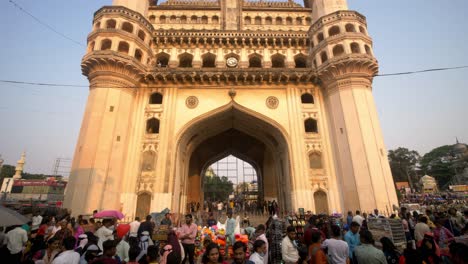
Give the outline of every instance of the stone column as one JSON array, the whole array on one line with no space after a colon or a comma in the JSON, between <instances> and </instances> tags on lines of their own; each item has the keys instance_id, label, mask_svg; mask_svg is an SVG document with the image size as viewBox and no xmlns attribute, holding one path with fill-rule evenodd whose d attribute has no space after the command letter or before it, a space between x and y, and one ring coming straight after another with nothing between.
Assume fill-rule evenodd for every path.
<instances>
[{"instance_id":1,"label":"stone column","mask_svg":"<svg viewBox=\"0 0 468 264\"><path fill-rule=\"evenodd\" d=\"M366 73L355 73L343 76L333 76L333 78L327 78L324 84L325 94L325 102L328 114L331 135L335 158L335 166L344 199L344 211L360 209L364 211L370 211L377 208L379 211L388 213L392 211L392 205L398 205L395 189L388 163L386 150L384 144L371 89L371 75Z\"/></svg>"},{"instance_id":2,"label":"stone column","mask_svg":"<svg viewBox=\"0 0 468 264\"><path fill-rule=\"evenodd\" d=\"M192 63L192 67L195 68L201 68L202 66L202 60L200 52L200 50L197 46L197 48L195 48L194 55Z\"/></svg>"},{"instance_id":3,"label":"stone column","mask_svg":"<svg viewBox=\"0 0 468 264\"><path fill-rule=\"evenodd\" d=\"M94 210L112 209L120 210L121 181L123 177L127 148L128 135L131 122L131 114L134 97L134 88L130 88L133 84L127 83L128 88L114 88L116 84L100 82L94 84L91 88L73 161L69 184L65 198L65 207L72 209L73 215L90 213Z\"/></svg>"}]
</instances>

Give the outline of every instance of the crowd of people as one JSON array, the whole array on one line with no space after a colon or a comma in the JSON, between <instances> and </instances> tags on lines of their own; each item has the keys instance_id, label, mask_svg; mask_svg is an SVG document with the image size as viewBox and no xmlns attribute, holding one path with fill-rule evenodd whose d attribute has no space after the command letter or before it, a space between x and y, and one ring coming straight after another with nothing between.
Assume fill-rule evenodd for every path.
<instances>
[{"instance_id":1,"label":"crowd of people","mask_svg":"<svg viewBox=\"0 0 468 264\"><path fill-rule=\"evenodd\" d=\"M189 263L218 264L223 263L246 264L291 263L308 264L395 264L409 264L468 263L468 211L461 212L454 208L434 212L429 209L423 214L412 212L403 207L390 218L400 219L407 239L406 247L400 248L393 243L392 237L379 237L376 244L374 235L368 225L371 218L386 218L376 210L368 215L359 211L350 212L341 219L324 215L310 215L306 224L299 230L290 217L279 218L273 211L266 223L252 227L249 222L240 231L248 235L249 241L239 241L235 231L239 222L239 216L236 221L231 210L227 212L224 232L226 244L220 246L218 242L205 239L199 246L200 228L195 222L191 214L185 215L181 224L171 218L171 214L167 213L159 223L155 223L155 219L149 214L143 222L138 217L129 223L119 222L115 219L84 219L81 215L76 219L68 215L47 217L35 213L30 223L20 226L12 226L0 233L0 258L2 263L86 264L113 263L149 263L172 264ZM165 226L167 236L163 239L152 240L158 226ZM216 226L219 222L211 213L204 226ZM201 248L201 253L198 257L196 251Z\"/></svg>"}]
</instances>

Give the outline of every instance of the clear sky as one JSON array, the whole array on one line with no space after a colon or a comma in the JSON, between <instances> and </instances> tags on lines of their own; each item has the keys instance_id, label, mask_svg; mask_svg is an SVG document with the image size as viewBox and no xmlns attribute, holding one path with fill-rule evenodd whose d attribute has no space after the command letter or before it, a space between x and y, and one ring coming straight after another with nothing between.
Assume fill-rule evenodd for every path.
<instances>
[{"instance_id":1,"label":"clear sky","mask_svg":"<svg viewBox=\"0 0 468 264\"><path fill-rule=\"evenodd\" d=\"M468 1L464 0L441 1L437 0L348 0L350 8L367 16L368 30L374 41L374 51L379 61L381 74L453 66L468 65L468 29L466 21ZM445 144L454 144L456 135L462 142L468 142L467 102L468 94L468 69L390 77L377 77L374 82L374 94L387 148L391 149L401 146L416 150L423 154L435 147ZM0 83L0 153L7 164L15 164L23 150L27 151L26 172L51 173L55 159L59 157L72 158L88 93L88 88L34 86ZM7 0L0 2L0 23L2 27L0 45L0 79L36 82L81 84L87 85L87 79L81 75L80 61L85 52L84 48L56 34L22 12ZM93 13L102 6L111 4L111 0L14 0L41 20L67 36L85 45L87 35L90 31Z\"/></svg>"}]
</instances>

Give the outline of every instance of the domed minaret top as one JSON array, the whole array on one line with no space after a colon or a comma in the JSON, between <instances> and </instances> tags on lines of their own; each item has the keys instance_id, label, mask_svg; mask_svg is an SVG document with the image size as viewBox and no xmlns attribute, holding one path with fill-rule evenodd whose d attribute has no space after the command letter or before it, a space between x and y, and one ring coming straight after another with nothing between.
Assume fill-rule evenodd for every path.
<instances>
[{"instance_id":1,"label":"domed minaret top","mask_svg":"<svg viewBox=\"0 0 468 264\"><path fill-rule=\"evenodd\" d=\"M21 156L20 160L17 161L17 165L15 169L15 175L12 177L15 179L21 179L21 174L24 168L25 160L25 152L23 152Z\"/></svg>"},{"instance_id":2,"label":"domed minaret top","mask_svg":"<svg viewBox=\"0 0 468 264\"><path fill-rule=\"evenodd\" d=\"M308 6L306 2L309 1L309 5L312 9L312 21L315 21L324 16L333 13L337 11L346 10L348 10L347 1L345 0L332 0L334 1L328 0L306 0L305 2L305 6Z\"/></svg>"},{"instance_id":3,"label":"domed minaret top","mask_svg":"<svg viewBox=\"0 0 468 264\"><path fill-rule=\"evenodd\" d=\"M150 1L151 0L113 0L113 5L116 6L123 6L128 8L139 13L144 16L148 15L147 14Z\"/></svg>"}]
</instances>

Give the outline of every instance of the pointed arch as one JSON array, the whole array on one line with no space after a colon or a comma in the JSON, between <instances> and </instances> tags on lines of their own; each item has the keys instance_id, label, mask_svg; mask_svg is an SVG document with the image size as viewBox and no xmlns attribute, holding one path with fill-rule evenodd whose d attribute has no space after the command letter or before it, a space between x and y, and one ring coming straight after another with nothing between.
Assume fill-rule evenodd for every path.
<instances>
[{"instance_id":1,"label":"pointed arch","mask_svg":"<svg viewBox=\"0 0 468 264\"><path fill-rule=\"evenodd\" d=\"M188 68L192 67L193 55L186 52L179 55L179 66L177 67Z\"/></svg>"},{"instance_id":2,"label":"pointed arch","mask_svg":"<svg viewBox=\"0 0 468 264\"><path fill-rule=\"evenodd\" d=\"M339 44L338 44L334 46L332 51L333 53L333 57L336 57L344 54L345 53L343 45Z\"/></svg>"},{"instance_id":3,"label":"pointed arch","mask_svg":"<svg viewBox=\"0 0 468 264\"><path fill-rule=\"evenodd\" d=\"M254 53L249 56L249 68L261 68L262 66L262 56L256 53Z\"/></svg>"},{"instance_id":4,"label":"pointed arch","mask_svg":"<svg viewBox=\"0 0 468 264\"><path fill-rule=\"evenodd\" d=\"M333 26L328 30L328 33L329 37L334 36L340 34L340 30L339 26L335 26L337 25Z\"/></svg>"},{"instance_id":5,"label":"pointed arch","mask_svg":"<svg viewBox=\"0 0 468 264\"><path fill-rule=\"evenodd\" d=\"M216 67L216 55L213 54L209 52L202 55L202 67L205 68L212 68Z\"/></svg>"},{"instance_id":6,"label":"pointed arch","mask_svg":"<svg viewBox=\"0 0 468 264\"><path fill-rule=\"evenodd\" d=\"M298 53L294 58L295 64L295 68L306 68L307 66L307 56L301 53Z\"/></svg>"},{"instance_id":7,"label":"pointed arch","mask_svg":"<svg viewBox=\"0 0 468 264\"><path fill-rule=\"evenodd\" d=\"M112 41L109 39L105 39L101 41L101 50L110 50L112 46Z\"/></svg>"},{"instance_id":8,"label":"pointed arch","mask_svg":"<svg viewBox=\"0 0 468 264\"><path fill-rule=\"evenodd\" d=\"M164 52L161 52L156 55L156 62L158 66L162 67L166 67L168 65L170 57L170 55Z\"/></svg>"},{"instance_id":9,"label":"pointed arch","mask_svg":"<svg viewBox=\"0 0 468 264\"><path fill-rule=\"evenodd\" d=\"M115 29L116 27L116 20L112 19L110 19L106 21L106 28L109 29Z\"/></svg>"},{"instance_id":10,"label":"pointed arch","mask_svg":"<svg viewBox=\"0 0 468 264\"><path fill-rule=\"evenodd\" d=\"M317 214L323 214L321 213L328 214L328 200L327 193L324 191L320 189L314 193L314 196L315 210Z\"/></svg>"},{"instance_id":11,"label":"pointed arch","mask_svg":"<svg viewBox=\"0 0 468 264\"><path fill-rule=\"evenodd\" d=\"M118 48L118 52L124 53L128 54L129 50L129 44L127 42L123 41L119 42Z\"/></svg>"},{"instance_id":12,"label":"pointed arch","mask_svg":"<svg viewBox=\"0 0 468 264\"><path fill-rule=\"evenodd\" d=\"M285 61L286 57L283 55L279 53L277 53L272 56L271 57L272 64L272 68L284 68L285 66Z\"/></svg>"},{"instance_id":13,"label":"pointed arch","mask_svg":"<svg viewBox=\"0 0 468 264\"><path fill-rule=\"evenodd\" d=\"M352 53L361 53L360 47L358 43L354 42L350 44L350 48Z\"/></svg>"},{"instance_id":14,"label":"pointed arch","mask_svg":"<svg viewBox=\"0 0 468 264\"><path fill-rule=\"evenodd\" d=\"M131 33L133 33L133 28L134 30L133 24L132 24L129 22L124 22L122 25L121 29L124 31Z\"/></svg>"}]
</instances>

